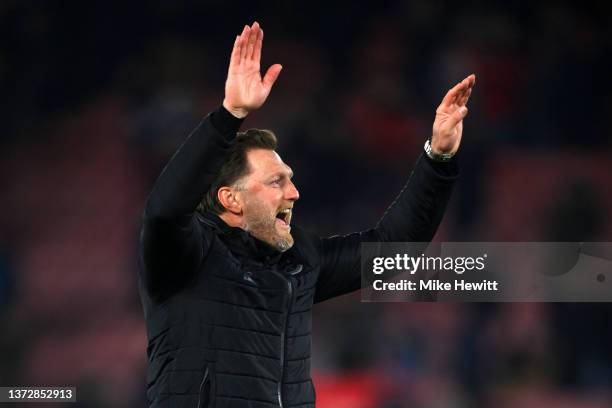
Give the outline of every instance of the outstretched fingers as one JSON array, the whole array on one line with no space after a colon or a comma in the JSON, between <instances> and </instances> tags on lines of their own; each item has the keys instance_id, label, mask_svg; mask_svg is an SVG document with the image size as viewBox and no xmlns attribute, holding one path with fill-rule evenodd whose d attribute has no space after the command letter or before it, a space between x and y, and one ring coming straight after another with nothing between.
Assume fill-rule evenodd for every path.
<instances>
[{"instance_id":1,"label":"outstretched fingers","mask_svg":"<svg viewBox=\"0 0 612 408\"><path fill-rule=\"evenodd\" d=\"M262 51L263 45L263 31L260 26L256 40L253 55L253 60L258 64L260 64L261 60Z\"/></svg>"},{"instance_id":2,"label":"outstretched fingers","mask_svg":"<svg viewBox=\"0 0 612 408\"><path fill-rule=\"evenodd\" d=\"M229 70L230 72L236 68L240 63L241 46L240 39L240 35L238 35L235 40L230 59Z\"/></svg>"},{"instance_id":3,"label":"outstretched fingers","mask_svg":"<svg viewBox=\"0 0 612 408\"><path fill-rule=\"evenodd\" d=\"M248 39L248 43L246 56L247 60L252 60L255 52L255 47L259 33L260 28L258 22L254 22L252 26L251 27Z\"/></svg>"},{"instance_id":4,"label":"outstretched fingers","mask_svg":"<svg viewBox=\"0 0 612 408\"><path fill-rule=\"evenodd\" d=\"M247 54L248 42L249 35L251 30L249 26L247 25L246 24L240 36L240 63L242 64L245 62Z\"/></svg>"},{"instance_id":5,"label":"outstretched fingers","mask_svg":"<svg viewBox=\"0 0 612 408\"><path fill-rule=\"evenodd\" d=\"M245 25L241 33L235 40L231 56L228 77L226 81L224 104L232 113L236 112L238 117L244 117L251 111L259 108L266 100L282 69L281 64L275 64L269 67L262 79L260 69L263 41L263 31L256 20L251 26Z\"/></svg>"},{"instance_id":6,"label":"outstretched fingers","mask_svg":"<svg viewBox=\"0 0 612 408\"><path fill-rule=\"evenodd\" d=\"M466 88L463 90L458 99L457 104L460 106L465 106L467 103L471 94L476 78L474 74L471 74L462 81L462 82L466 84Z\"/></svg>"},{"instance_id":7,"label":"outstretched fingers","mask_svg":"<svg viewBox=\"0 0 612 408\"><path fill-rule=\"evenodd\" d=\"M475 75L471 74L463 80L457 84L447 92L440 105L439 108L444 109L450 108L454 104L461 106L464 106L467 102L471 93L471 90L475 83Z\"/></svg>"},{"instance_id":8,"label":"outstretched fingers","mask_svg":"<svg viewBox=\"0 0 612 408\"><path fill-rule=\"evenodd\" d=\"M264 76L262 81L264 86L268 91L270 90L277 79L283 67L279 64L275 64L271 66L270 66Z\"/></svg>"},{"instance_id":9,"label":"outstretched fingers","mask_svg":"<svg viewBox=\"0 0 612 408\"><path fill-rule=\"evenodd\" d=\"M458 98L457 103L458 106L465 106L467 103L471 94L472 90L472 88L469 88L463 92L462 93Z\"/></svg>"},{"instance_id":10,"label":"outstretched fingers","mask_svg":"<svg viewBox=\"0 0 612 408\"><path fill-rule=\"evenodd\" d=\"M439 107L440 108L444 109L448 108L455 103L457 99L459 94L463 88L463 84L461 82L457 84L447 92L442 101Z\"/></svg>"}]
</instances>

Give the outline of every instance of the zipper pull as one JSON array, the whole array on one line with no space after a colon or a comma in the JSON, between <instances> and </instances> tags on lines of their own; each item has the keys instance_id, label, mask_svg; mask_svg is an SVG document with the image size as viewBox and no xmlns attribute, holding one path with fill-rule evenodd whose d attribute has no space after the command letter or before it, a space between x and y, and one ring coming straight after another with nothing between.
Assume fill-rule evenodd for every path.
<instances>
[{"instance_id":1,"label":"zipper pull","mask_svg":"<svg viewBox=\"0 0 612 408\"><path fill-rule=\"evenodd\" d=\"M295 275L299 274L302 270L303 269L303 265L301 264L299 264L297 265L291 269L288 270L288 273L291 275Z\"/></svg>"},{"instance_id":2,"label":"zipper pull","mask_svg":"<svg viewBox=\"0 0 612 408\"><path fill-rule=\"evenodd\" d=\"M248 282L254 285L256 285L255 281L252 278L252 272L250 271L246 271L243 276L243 279Z\"/></svg>"}]
</instances>

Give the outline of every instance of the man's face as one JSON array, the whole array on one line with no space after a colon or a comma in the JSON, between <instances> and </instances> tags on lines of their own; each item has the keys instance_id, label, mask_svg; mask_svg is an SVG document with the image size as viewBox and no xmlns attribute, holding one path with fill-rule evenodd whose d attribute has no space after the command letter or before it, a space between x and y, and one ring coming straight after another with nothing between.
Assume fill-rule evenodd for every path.
<instances>
[{"instance_id":1,"label":"man's face","mask_svg":"<svg viewBox=\"0 0 612 408\"><path fill-rule=\"evenodd\" d=\"M242 186L241 190L244 228L255 237L269 244L280 251L286 251L293 245L294 241L290 232L291 228L292 209L295 201L299 199L299 193L291 179L293 175L291 168L284 163L276 152L263 149L255 149L247 152L247 156L250 172L241 182Z\"/></svg>"}]
</instances>

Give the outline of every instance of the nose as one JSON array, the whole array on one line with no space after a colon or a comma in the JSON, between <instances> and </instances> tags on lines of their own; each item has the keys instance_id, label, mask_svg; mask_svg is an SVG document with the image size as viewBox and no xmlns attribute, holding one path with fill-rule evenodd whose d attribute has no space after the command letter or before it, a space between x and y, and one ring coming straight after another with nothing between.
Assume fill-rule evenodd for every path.
<instances>
[{"instance_id":1,"label":"nose","mask_svg":"<svg viewBox=\"0 0 612 408\"><path fill-rule=\"evenodd\" d=\"M294 184L290 179L287 186L287 188L285 191L285 199L289 200L290 201L297 201L299 198L299 192Z\"/></svg>"}]
</instances>

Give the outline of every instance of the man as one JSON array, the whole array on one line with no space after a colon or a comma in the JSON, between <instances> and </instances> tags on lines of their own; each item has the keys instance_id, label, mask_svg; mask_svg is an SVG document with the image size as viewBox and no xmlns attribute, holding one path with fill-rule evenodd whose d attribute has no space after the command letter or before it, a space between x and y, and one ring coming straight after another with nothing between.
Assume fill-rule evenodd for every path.
<instances>
[{"instance_id":1,"label":"man","mask_svg":"<svg viewBox=\"0 0 612 408\"><path fill-rule=\"evenodd\" d=\"M251 130L236 135L242 120L265 102L282 68L279 64L271 65L262 79L260 72L263 32L256 21L236 37L230 61L223 105L204 119L174 155L158 179L146 204L143 220L139 287L146 317L149 345L148 398L152 407L315 407L315 392L310 376L311 309L312 304L360 289L360 243L370 241L430 241L443 215L457 171L453 156L459 147L467 101L475 81L475 76L469 76L448 92L437 111L431 141L427 143L428 154L420 158L406 186L375 228L363 232L328 238L319 238L291 225L292 213L300 194L291 180L292 172L275 151L276 139L270 131Z\"/></svg>"}]
</instances>

